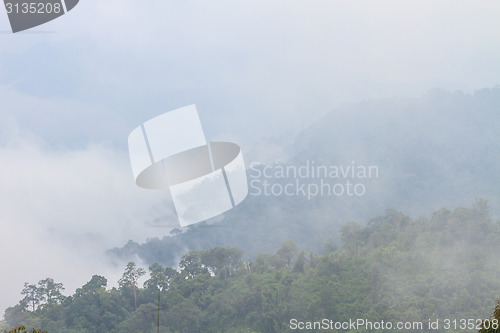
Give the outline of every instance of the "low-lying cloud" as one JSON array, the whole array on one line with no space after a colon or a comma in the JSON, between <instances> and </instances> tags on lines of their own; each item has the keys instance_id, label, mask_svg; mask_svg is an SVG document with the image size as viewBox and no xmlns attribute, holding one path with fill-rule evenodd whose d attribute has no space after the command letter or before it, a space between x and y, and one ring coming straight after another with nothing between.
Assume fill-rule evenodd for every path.
<instances>
[{"instance_id":1,"label":"low-lying cloud","mask_svg":"<svg viewBox=\"0 0 500 333\"><path fill-rule=\"evenodd\" d=\"M21 297L20 293L24 282L34 283L46 277L51 277L65 285L67 292L71 293L90 279L93 274L105 274L113 285L123 270L122 264L113 265L104 257L104 251L115 246L120 246L130 239L136 240L168 233L168 226L173 227L178 223L169 206L168 193L160 191L146 191L135 186L129 167L127 152L113 150L101 145L92 145L80 150L51 150L35 139L18 138L13 142L0 147L0 206L2 267L0 309L2 314L6 307L15 305ZM146 224L159 216L165 216L167 228L151 228Z\"/></svg>"}]
</instances>

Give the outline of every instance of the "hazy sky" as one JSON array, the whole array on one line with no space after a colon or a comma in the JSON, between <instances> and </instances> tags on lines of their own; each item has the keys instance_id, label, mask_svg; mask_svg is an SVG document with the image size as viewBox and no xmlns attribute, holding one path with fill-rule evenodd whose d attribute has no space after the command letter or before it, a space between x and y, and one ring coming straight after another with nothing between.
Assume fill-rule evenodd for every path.
<instances>
[{"instance_id":1,"label":"hazy sky","mask_svg":"<svg viewBox=\"0 0 500 333\"><path fill-rule=\"evenodd\" d=\"M182 1L82 0L75 9L57 20L25 32L12 35L5 11L0 7L0 206L2 269L0 280L0 312L17 302L24 282L35 282L49 276L64 284L70 294L96 273L106 274L113 284L122 270L108 267L102 256L102 250L122 245L129 239L140 240L164 234L166 230L145 227L145 222L168 213L168 193L137 189L133 183L126 149L127 135L137 125L163 112L196 103L207 139L232 141L241 144L244 153L262 139L299 130L339 104L373 98L400 96L419 96L432 87L468 91L500 85L500 3L496 0L476 2L438 1L259 1ZM260 143L258 150L265 155L266 147Z\"/></svg>"}]
</instances>

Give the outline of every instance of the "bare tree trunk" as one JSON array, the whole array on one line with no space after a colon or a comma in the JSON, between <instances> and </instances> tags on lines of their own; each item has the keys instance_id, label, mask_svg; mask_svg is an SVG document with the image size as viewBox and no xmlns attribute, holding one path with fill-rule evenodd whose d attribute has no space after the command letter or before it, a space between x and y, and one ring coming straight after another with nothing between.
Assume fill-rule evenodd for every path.
<instances>
[{"instance_id":1,"label":"bare tree trunk","mask_svg":"<svg viewBox=\"0 0 500 333\"><path fill-rule=\"evenodd\" d=\"M135 310L137 310L136 297L136 288L134 284L134 290L133 288L134 294L134 302Z\"/></svg>"},{"instance_id":2,"label":"bare tree trunk","mask_svg":"<svg viewBox=\"0 0 500 333\"><path fill-rule=\"evenodd\" d=\"M159 288L158 292L159 290L158 297L158 310L157 327L157 333L159 333L160 316L160 301L161 291Z\"/></svg>"}]
</instances>

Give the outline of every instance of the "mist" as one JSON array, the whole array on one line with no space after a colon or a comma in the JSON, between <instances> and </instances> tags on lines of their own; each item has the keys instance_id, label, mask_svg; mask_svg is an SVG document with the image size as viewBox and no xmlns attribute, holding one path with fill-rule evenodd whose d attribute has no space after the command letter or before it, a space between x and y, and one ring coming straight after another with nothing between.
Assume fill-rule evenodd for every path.
<instances>
[{"instance_id":1,"label":"mist","mask_svg":"<svg viewBox=\"0 0 500 333\"><path fill-rule=\"evenodd\" d=\"M111 284L116 283L128 258L108 257L105 250L122 247L130 240L139 244L166 236L179 224L167 191L145 191L135 186L130 168L126 144L129 131L154 116L190 104L196 104L208 141L232 141L240 145L248 167L251 162L300 164L307 160L330 164L363 163L380 165L380 178L367 183L368 197L329 204L328 197L307 202L269 198L250 198L247 203L216 220L225 224L250 223L254 216L262 228L272 221L302 217L330 230L338 237L338 228L349 219L363 224L390 207L412 216L427 215L445 206L469 205L476 196L490 199L492 216L497 219L500 207L494 171L498 170L498 74L500 70L500 4L495 0L457 5L455 1L402 3L398 1L364 2L245 1L233 4L223 1L152 2L146 3L128 0L104 0L97 2L83 1L71 13L31 31L10 35L7 16L0 13L0 206L2 264L0 312L19 301L23 284L50 277L64 284L68 294L97 274L105 275ZM263 244L259 251L274 251L287 236L286 224L276 224L276 239ZM180 243L171 260L177 261L184 252L194 248ZM229 246L231 235L221 235L218 243ZM323 239L308 239L320 251ZM155 258L134 256L146 265ZM474 110L484 111L476 120ZM252 239L241 244L250 248ZM196 243L201 248L212 244ZM162 227L153 227L160 220Z\"/></svg>"},{"instance_id":2,"label":"mist","mask_svg":"<svg viewBox=\"0 0 500 333\"><path fill-rule=\"evenodd\" d=\"M103 254L111 245L118 246L128 241L131 237L145 241L148 237L168 234L168 230L178 225L177 217L169 210L168 193L143 190L136 188L128 166L127 153L114 151L108 147L95 145L80 150L57 150L49 148L34 139L18 138L12 142L0 148L0 163L2 170L0 177L0 219L2 223L1 246L3 269L0 307L4 309L18 302L24 282L34 283L49 276L65 285L68 295L89 280L93 274L102 274L108 277L110 286L116 285L126 263L110 260ZM162 217L163 228L150 227L158 217Z\"/></svg>"}]
</instances>

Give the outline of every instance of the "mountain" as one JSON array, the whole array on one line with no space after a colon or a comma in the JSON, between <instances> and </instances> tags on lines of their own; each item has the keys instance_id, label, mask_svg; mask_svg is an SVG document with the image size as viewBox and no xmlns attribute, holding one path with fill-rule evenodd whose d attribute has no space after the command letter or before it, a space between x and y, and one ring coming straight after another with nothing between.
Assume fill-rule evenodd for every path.
<instances>
[{"instance_id":1,"label":"mountain","mask_svg":"<svg viewBox=\"0 0 500 333\"><path fill-rule=\"evenodd\" d=\"M142 244L131 241L121 248L110 249L107 253L111 258L128 261L139 256L147 265L156 262L169 266L176 265L181 255L190 250L201 250L219 246L238 246L250 259L262 252L274 252L284 240L292 240L304 251L320 252L326 240L339 242L339 227L350 220L364 225L371 216L383 213L388 208L416 217L426 215L443 207L465 205L481 197L491 202L491 214L494 218L500 216L500 127L500 87L479 90L471 94L434 89L419 98L396 98L373 100L338 107L296 135L284 149L290 158L284 163L261 164L256 161L246 161L250 191L245 201L221 217L190 226L179 232L161 239L153 238Z\"/></svg>"}]
</instances>

